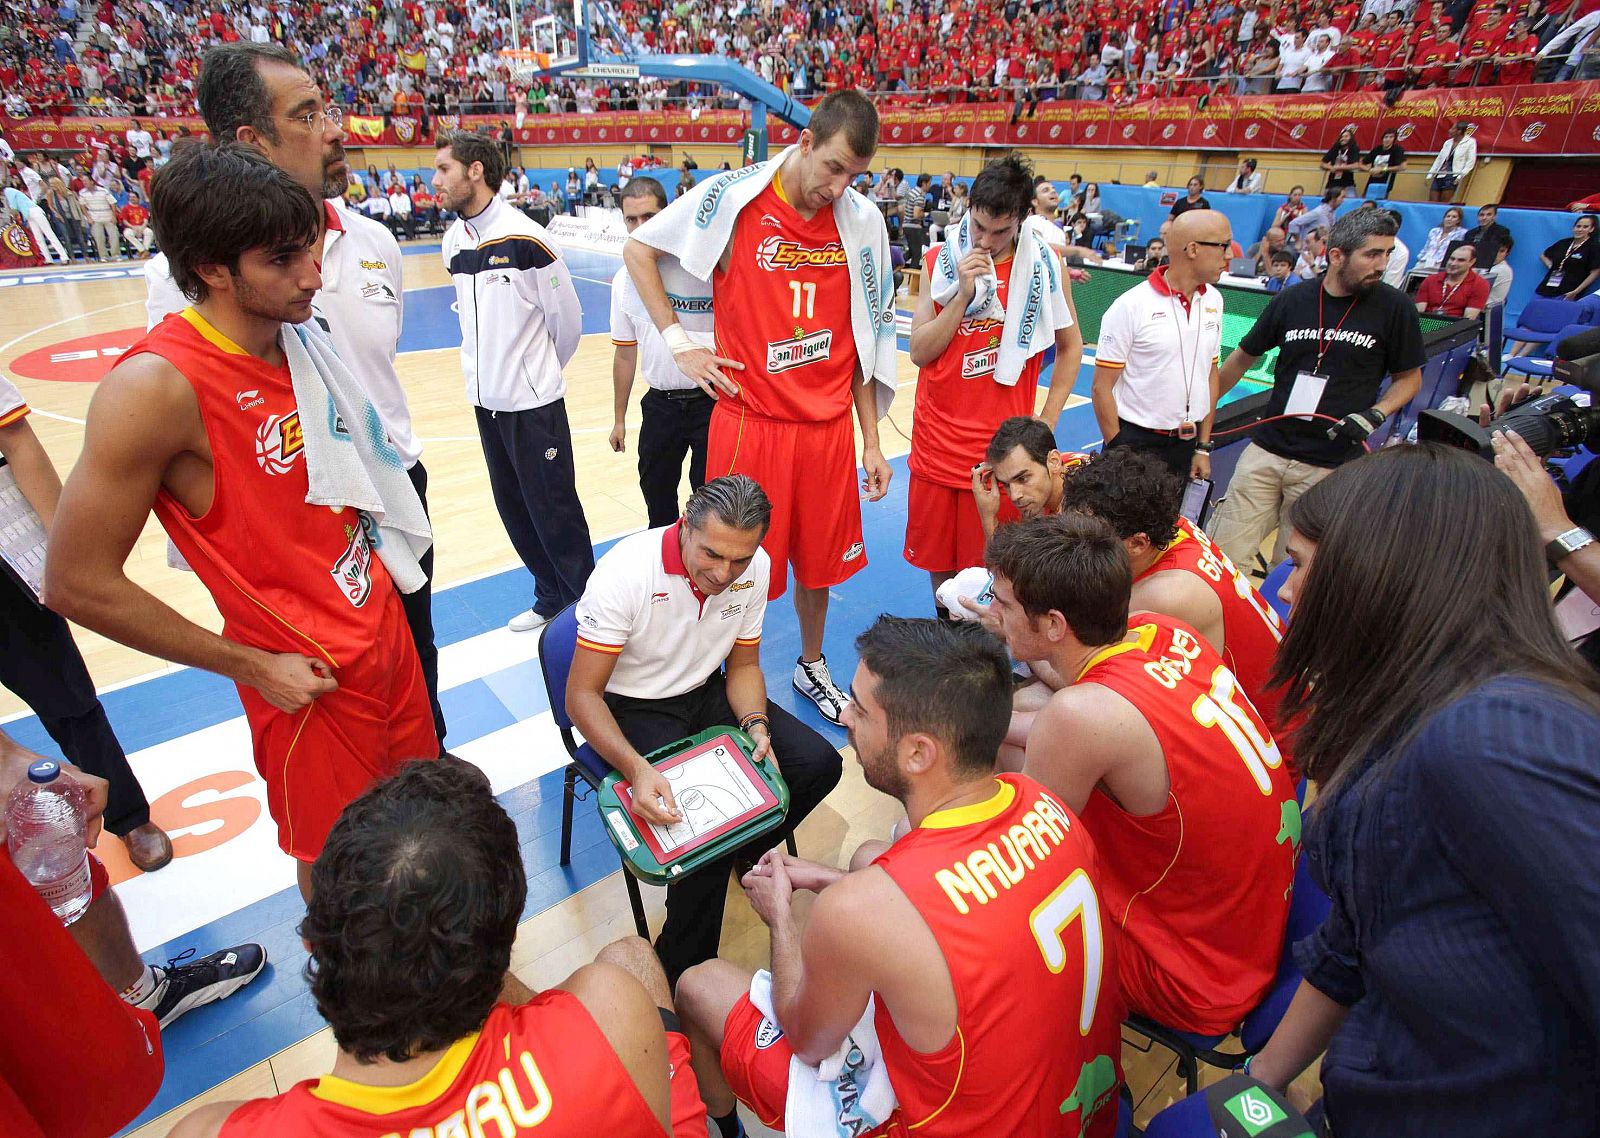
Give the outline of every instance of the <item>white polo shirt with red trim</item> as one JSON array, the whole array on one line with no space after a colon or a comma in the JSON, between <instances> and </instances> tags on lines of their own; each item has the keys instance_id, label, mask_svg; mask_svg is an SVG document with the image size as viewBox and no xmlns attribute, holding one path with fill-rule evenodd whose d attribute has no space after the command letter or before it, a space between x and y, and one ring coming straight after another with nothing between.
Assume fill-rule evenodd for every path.
<instances>
[{"instance_id":1,"label":"white polo shirt with red trim","mask_svg":"<svg viewBox=\"0 0 1600 1138\"><path fill-rule=\"evenodd\" d=\"M606 691L639 699L667 699L699 688L726 660L735 645L759 645L770 577L770 558L760 547L745 572L718 596L701 595L687 574L679 545L679 522L668 527L648 530L621 539L599 560L577 605L578 647L618 657Z\"/></svg>"},{"instance_id":2,"label":"white polo shirt with red trim","mask_svg":"<svg viewBox=\"0 0 1600 1138\"><path fill-rule=\"evenodd\" d=\"M1224 300L1216 287L1205 285L1191 297L1175 292L1166 281L1166 265L1114 300L1102 319L1096 350L1096 366L1121 372L1113 390L1119 417L1152 430L1175 430L1185 420L1199 424L1211 410L1210 370L1219 361Z\"/></svg>"},{"instance_id":3,"label":"white polo shirt with red trim","mask_svg":"<svg viewBox=\"0 0 1600 1138\"><path fill-rule=\"evenodd\" d=\"M0 427L6 427L22 420L30 413L30 409L23 398L18 388L2 375L0 375Z\"/></svg>"}]
</instances>

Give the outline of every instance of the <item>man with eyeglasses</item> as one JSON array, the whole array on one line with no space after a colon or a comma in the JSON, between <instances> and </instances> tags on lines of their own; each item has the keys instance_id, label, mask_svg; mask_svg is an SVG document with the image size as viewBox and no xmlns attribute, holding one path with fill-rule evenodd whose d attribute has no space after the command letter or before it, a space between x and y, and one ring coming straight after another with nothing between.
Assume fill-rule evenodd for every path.
<instances>
[{"instance_id":1,"label":"man with eyeglasses","mask_svg":"<svg viewBox=\"0 0 1600 1138\"><path fill-rule=\"evenodd\" d=\"M341 359L363 385L426 510L428 477L395 361L403 316L402 258L397 240L384 224L347 208L343 195L349 183L341 109L325 105L322 92L290 53L276 44L239 42L215 47L204 56L197 91L199 107L213 140L250 143L323 203L322 226L313 247L321 250L321 288L314 299L312 319L330 335ZM428 581L420 589L401 597L426 682L435 728L442 746L446 728L438 697L438 658L431 615L432 547L420 560ZM190 305L173 282L164 255L146 263L148 328Z\"/></svg>"},{"instance_id":2,"label":"man with eyeglasses","mask_svg":"<svg viewBox=\"0 0 1600 1138\"><path fill-rule=\"evenodd\" d=\"M1093 408L1107 448L1123 446L1149 452L1169 465L1182 478L1209 479L1212 424L1218 395L1218 368L1224 300L1215 285L1228 264L1232 241L1230 222L1221 212L1198 208L1172 219L1169 237L1169 264L1154 269L1149 278L1113 301L1102 320L1092 390Z\"/></svg>"}]
</instances>

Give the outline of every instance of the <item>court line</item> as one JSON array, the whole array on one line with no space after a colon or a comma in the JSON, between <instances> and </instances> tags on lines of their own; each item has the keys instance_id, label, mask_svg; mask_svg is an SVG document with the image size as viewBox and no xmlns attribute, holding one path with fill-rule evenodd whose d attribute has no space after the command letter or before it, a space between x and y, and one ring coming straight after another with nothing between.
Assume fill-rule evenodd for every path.
<instances>
[{"instance_id":1,"label":"court line","mask_svg":"<svg viewBox=\"0 0 1600 1138\"><path fill-rule=\"evenodd\" d=\"M27 331L0 345L0 359L4 359L7 352L30 337L73 322L88 319L124 307L146 304L143 298L115 304L67 317ZM37 406L30 399L30 409L32 413L56 420L84 426L86 420L49 411ZM0 372L13 382L25 378L0 365Z\"/></svg>"}]
</instances>

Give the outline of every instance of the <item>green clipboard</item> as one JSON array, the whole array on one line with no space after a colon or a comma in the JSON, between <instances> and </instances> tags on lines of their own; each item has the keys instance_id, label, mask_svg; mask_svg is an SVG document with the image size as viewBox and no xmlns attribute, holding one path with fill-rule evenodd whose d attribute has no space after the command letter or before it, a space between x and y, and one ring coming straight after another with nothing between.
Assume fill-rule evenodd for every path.
<instances>
[{"instance_id":1,"label":"green clipboard","mask_svg":"<svg viewBox=\"0 0 1600 1138\"><path fill-rule=\"evenodd\" d=\"M653 751L644 757L672 781L674 797L685 820L669 828L645 822L631 811L631 786L614 770L602 782L596 802L606 831L631 873L651 884L666 884L728 855L780 827L789 809L790 792L771 759L753 760L756 743L743 731L733 726L716 726Z\"/></svg>"}]
</instances>

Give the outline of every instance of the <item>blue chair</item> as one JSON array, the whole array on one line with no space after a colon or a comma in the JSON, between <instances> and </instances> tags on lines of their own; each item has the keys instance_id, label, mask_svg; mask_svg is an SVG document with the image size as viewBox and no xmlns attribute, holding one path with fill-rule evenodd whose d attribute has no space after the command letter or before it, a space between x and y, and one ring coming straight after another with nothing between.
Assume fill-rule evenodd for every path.
<instances>
[{"instance_id":1,"label":"blue chair","mask_svg":"<svg viewBox=\"0 0 1600 1138\"><path fill-rule=\"evenodd\" d=\"M1600 292L1584 298L1577 302L1579 307L1577 322L1589 326L1600 325Z\"/></svg>"},{"instance_id":2,"label":"blue chair","mask_svg":"<svg viewBox=\"0 0 1600 1138\"><path fill-rule=\"evenodd\" d=\"M583 797L597 789L613 769L587 742L579 744L574 733L575 724L566 710L566 694L569 675L577 648L578 629L575 604L566 607L540 629L538 649L541 672L552 715L570 759L564 778L559 865L564 867L570 864L574 800L579 796L576 784L581 779L586 787ZM648 924L636 879L623 862L623 876L637 932L643 939L650 940ZM792 834L785 840L788 853L796 855L797 849Z\"/></svg>"},{"instance_id":3,"label":"blue chair","mask_svg":"<svg viewBox=\"0 0 1600 1138\"><path fill-rule=\"evenodd\" d=\"M1227 1052L1218 1050L1227 1035L1206 1036L1170 1028L1135 1013L1124 1020L1124 1027L1172 1051L1177 1056L1177 1073L1185 1079L1187 1095L1193 1096L1198 1088L1198 1067L1200 1063L1231 1071L1263 1047L1281 1021L1303 978L1293 959L1292 945L1314 932L1326 920L1332 904L1311 878L1305 856L1301 856L1297 863L1282 952L1276 974L1259 1004L1244 1016L1238 1029L1243 1051Z\"/></svg>"},{"instance_id":4,"label":"blue chair","mask_svg":"<svg viewBox=\"0 0 1600 1138\"><path fill-rule=\"evenodd\" d=\"M1528 355L1511 357L1503 360L1503 374L1508 376L1515 372L1541 379L1549 379L1553 372L1553 358L1554 346L1569 336L1594 330L1590 326L1578 323L1570 323L1552 333L1546 345L1546 355Z\"/></svg>"},{"instance_id":5,"label":"blue chair","mask_svg":"<svg viewBox=\"0 0 1600 1138\"><path fill-rule=\"evenodd\" d=\"M1364 195L1367 200L1386 200L1389 195L1390 186L1386 183L1373 181L1367 185Z\"/></svg>"},{"instance_id":6,"label":"blue chair","mask_svg":"<svg viewBox=\"0 0 1600 1138\"><path fill-rule=\"evenodd\" d=\"M1580 303L1556 298L1536 296L1530 298L1520 315L1516 326L1505 333L1505 340L1538 343L1549 343L1560 330L1580 321Z\"/></svg>"},{"instance_id":7,"label":"blue chair","mask_svg":"<svg viewBox=\"0 0 1600 1138\"><path fill-rule=\"evenodd\" d=\"M1282 620L1287 621L1289 617L1289 606L1279 596L1279 591L1293 569L1293 563L1287 558L1271 569L1259 588L1261 594Z\"/></svg>"}]
</instances>

